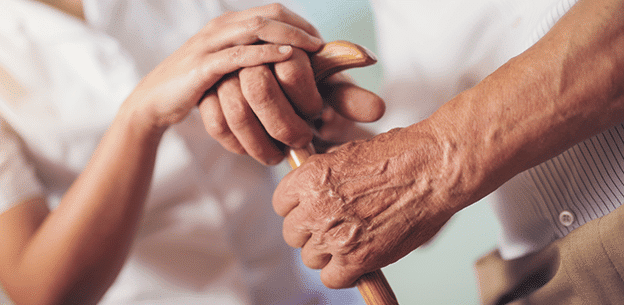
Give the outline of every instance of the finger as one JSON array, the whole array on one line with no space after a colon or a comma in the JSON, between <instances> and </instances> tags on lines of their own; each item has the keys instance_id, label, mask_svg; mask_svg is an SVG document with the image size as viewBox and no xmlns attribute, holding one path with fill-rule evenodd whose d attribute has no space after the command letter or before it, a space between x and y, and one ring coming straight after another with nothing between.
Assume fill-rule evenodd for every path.
<instances>
[{"instance_id":1,"label":"finger","mask_svg":"<svg viewBox=\"0 0 624 305\"><path fill-rule=\"evenodd\" d=\"M257 66L267 63L279 62L288 59L293 53L292 47L288 46L283 46L268 44L263 45L241 46L237 46L219 51L208 55L197 69L201 75L197 75L190 73L189 77L202 80L205 84L203 91L206 91L225 75L245 67Z\"/></svg>"},{"instance_id":2,"label":"finger","mask_svg":"<svg viewBox=\"0 0 624 305\"><path fill-rule=\"evenodd\" d=\"M342 259L336 256L332 256L329 262L322 268L321 273L321 280L324 285L329 288L334 289L339 289L353 287L355 283L360 276L365 273L358 268L343 265L340 261Z\"/></svg>"},{"instance_id":3,"label":"finger","mask_svg":"<svg viewBox=\"0 0 624 305\"><path fill-rule=\"evenodd\" d=\"M268 63L280 62L286 60L292 56L293 50L291 46L286 45L264 44L262 45L251 45L235 46L207 55L205 62L205 70L218 77L217 81L224 75L246 67L251 67L261 65Z\"/></svg>"},{"instance_id":4,"label":"finger","mask_svg":"<svg viewBox=\"0 0 624 305\"><path fill-rule=\"evenodd\" d=\"M198 107L202 120L209 135L219 142L224 148L231 152L239 154L246 154L245 150L228 126L219 101L217 94L215 90L209 90L198 106Z\"/></svg>"},{"instance_id":5,"label":"finger","mask_svg":"<svg viewBox=\"0 0 624 305\"><path fill-rule=\"evenodd\" d=\"M258 121L241 92L239 78L233 77L221 82L217 90L217 94L227 123L230 129L248 154L260 162L266 165L274 165L280 162L284 157L283 153L272 141Z\"/></svg>"},{"instance_id":6,"label":"finger","mask_svg":"<svg viewBox=\"0 0 624 305\"><path fill-rule=\"evenodd\" d=\"M276 79L291 103L305 118L312 118L318 115L321 111L323 107L323 100L317 88L313 73L307 53L300 49L294 49L293 54L289 60L275 64L274 68Z\"/></svg>"},{"instance_id":7,"label":"finger","mask_svg":"<svg viewBox=\"0 0 624 305\"><path fill-rule=\"evenodd\" d=\"M319 90L327 103L333 107L337 112L347 119L359 122L372 122L378 120L385 113L385 103L379 96L350 82L343 74L336 74L318 86Z\"/></svg>"},{"instance_id":8,"label":"finger","mask_svg":"<svg viewBox=\"0 0 624 305\"><path fill-rule=\"evenodd\" d=\"M269 135L280 142L292 147L301 148L308 144L313 139L313 134L311 129L304 120L297 115L292 106L284 95L272 72L266 65L242 69L239 74L242 91L251 108Z\"/></svg>"},{"instance_id":9,"label":"finger","mask_svg":"<svg viewBox=\"0 0 624 305\"><path fill-rule=\"evenodd\" d=\"M320 38L311 35L301 29L285 23L260 16L255 16L247 19L232 23L223 23L211 24L203 29L198 36L198 43L203 43L208 52L212 52L237 45L248 45L260 42L264 42L283 45L290 45L311 52L317 51L322 46L323 42Z\"/></svg>"},{"instance_id":10,"label":"finger","mask_svg":"<svg viewBox=\"0 0 624 305\"><path fill-rule=\"evenodd\" d=\"M320 35L317 29L303 18L290 10L283 4L277 3L252 8L244 11L228 14L226 22L233 22L245 20L255 16L260 16L278 21L280 21L301 29L309 34L320 38Z\"/></svg>"},{"instance_id":11,"label":"finger","mask_svg":"<svg viewBox=\"0 0 624 305\"><path fill-rule=\"evenodd\" d=\"M284 219L283 226L283 237L286 243L290 246L296 248L300 248L304 246L311 236L311 234L307 227L303 227L305 222L301 217L304 215L300 215L301 211L296 209L290 212Z\"/></svg>"},{"instance_id":12,"label":"finger","mask_svg":"<svg viewBox=\"0 0 624 305\"><path fill-rule=\"evenodd\" d=\"M298 169L290 172L282 179L276 188L273 194L272 201L273 206L275 213L285 218L289 214L291 210L298 206L299 202L298 195L298 187L296 184L297 180L297 176Z\"/></svg>"},{"instance_id":13,"label":"finger","mask_svg":"<svg viewBox=\"0 0 624 305\"><path fill-rule=\"evenodd\" d=\"M321 269L327 265L332 258L331 254L320 251L315 248L315 243L309 240L302 246L301 254L302 262L308 267L312 269Z\"/></svg>"}]
</instances>

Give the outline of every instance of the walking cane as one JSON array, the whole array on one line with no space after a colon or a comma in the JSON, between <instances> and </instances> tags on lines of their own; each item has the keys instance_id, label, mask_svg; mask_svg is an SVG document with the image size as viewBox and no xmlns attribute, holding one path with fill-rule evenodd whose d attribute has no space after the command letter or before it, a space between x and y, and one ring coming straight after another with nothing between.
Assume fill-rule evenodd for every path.
<instances>
[{"instance_id":1,"label":"walking cane","mask_svg":"<svg viewBox=\"0 0 624 305\"><path fill-rule=\"evenodd\" d=\"M370 65L376 62L375 56L368 50L358 45L345 41L335 41L326 44L319 52L311 55L310 59L316 82L318 82L333 74L346 69L354 67L362 67ZM370 273L365 274L358 279L356 285L367 305L389 305L398 304L396 297L381 270L377 270ZM311 144L306 148L297 149L289 148L287 157L292 169L299 167L308 157L315 153L314 149Z\"/></svg>"}]
</instances>

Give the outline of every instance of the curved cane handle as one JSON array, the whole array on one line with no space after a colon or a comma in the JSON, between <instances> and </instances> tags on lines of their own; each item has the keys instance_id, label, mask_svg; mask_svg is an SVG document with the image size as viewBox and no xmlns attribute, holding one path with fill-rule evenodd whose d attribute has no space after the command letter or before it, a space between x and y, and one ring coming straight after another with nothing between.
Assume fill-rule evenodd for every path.
<instances>
[{"instance_id":1,"label":"curved cane handle","mask_svg":"<svg viewBox=\"0 0 624 305\"><path fill-rule=\"evenodd\" d=\"M333 74L349 68L367 66L373 64L377 61L373 53L361 46L345 41L335 41L326 44L321 50L310 57L311 65L315 76L315 80L318 82ZM367 305L391 305L398 304L396 297L381 270L377 270L366 274L359 278L356 284ZM287 155L289 163L293 169L297 168L309 157L316 152L310 143L306 148L297 149L289 148Z\"/></svg>"}]
</instances>

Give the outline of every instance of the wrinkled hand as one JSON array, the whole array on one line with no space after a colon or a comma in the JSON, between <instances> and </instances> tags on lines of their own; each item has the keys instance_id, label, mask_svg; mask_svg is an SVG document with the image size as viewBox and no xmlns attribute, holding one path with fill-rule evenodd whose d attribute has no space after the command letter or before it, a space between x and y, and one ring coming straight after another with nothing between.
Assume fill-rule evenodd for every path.
<instances>
[{"instance_id":1,"label":"wrinkled hand","mask_svg":"<svg viewBox=\"0 0 624 305\"><path fill-rule=\"evenodd\" d=\"M160 129L165 128L182 120L192 108L198 104L207 91L225 75L243 68L284 61L294 55L292 46L311 52L318 50L323 42L300 28L306 26L300 18L279 5L268 5L240 12L228 13L212 20L200 31L160 64L141 81L127 100L125 106L145 117L149 124ZM215 124L207 121L208 125Z\"/></svg>"},{"instance_id":2,"label":"wrinkled hand","mask_svg":"<svg viewBox=\"0 0 624 305\"><path fill-rule=\"evenodd\" d=\"M283 233L285 240L291 247L302 247L301 255L304 264L313 269L321 269L321 279L326 286L332 288L349 287L362 275L380 268L398 260L431 238L466 201L463 190L464 176L451 145L437 135L436 129L423 122L404 129L396 129L371 139L348 143L326 154L313 155L306 162L286 176L277 187L273 197L274 210L284 218Z\"/></svg>"},{"instance_id":3,"label":"wrinkled hand","mask_svg":"<svg viewBox=\"0 0 624 305\"><path fill-rule=\"evenodd\" d=\"M385 106L382 100L371 92L357 86L339 74L316 86L308 54L302 50L295 49L292 57L271 67L267 65L245 68L220 82L216 90L212 90L200 105L200 111L205 120L207 132L229 151L240 154L248 154L262 163L272 165L279 163L284 157L283 145L299 148L308 144L313 139L313 133L308 122L314 121L322 122L318 135L329 141L345 141L344 135L353 133L355 129L353 122L370 122L379 119L383 114Z\"/></svg>"},{"instance_id":4,"label":"wrinkled hand","mask_svg":"<svg viewBox=\"0 0 624 305\"><path fill-rule=\"evenodd\" d=\"M318 131L323 140L331 142L342 142L364 136L363 132L355 127L354 122L373 122L383 115L385 108L384 102L376 95L355 85L340 75L331 78L317 88L307 52L317 51L296 37L304 33L321 41L318 31L310 24L281 5L275 4L251 10L242 16L249 17L258 14L267 20L277 20L290 26L296 31L280 33L272 33L274 39L283 38L278 34L286 34L285 38L299 42L288 60L277 62L273 65L260 65L244 68L223 78L217 85L207 92L199 105L199 110L208 133L229 151L240 154L247 154L266 165L276 165L284 159L284 145L299 148L304 147L312 140L314 135L309 123L312 121L321 122L323 126ZM225 15L223 23L228 24L230 15Z\"/></svg>"}]
</instances>

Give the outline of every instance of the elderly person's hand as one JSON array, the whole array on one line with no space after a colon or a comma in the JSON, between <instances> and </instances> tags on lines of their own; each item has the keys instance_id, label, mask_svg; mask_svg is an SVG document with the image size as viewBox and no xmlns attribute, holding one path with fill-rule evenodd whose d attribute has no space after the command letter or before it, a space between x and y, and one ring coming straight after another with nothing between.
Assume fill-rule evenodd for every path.
<instances>
[{"instance_id":1,"label":"elderly person's hand","mask_svg":"<svg viewBox=\"0 0 624 305\"><path fill-rule=\"evenodd\" d=\"M621 123L624 116L624 24L621 19L624 3L618 0L606 0L598 6L595 1L581 0L539 41L526 51L510 60L475 86L457 95L426 119L403 129L396 129L365 141L351 142L322 155L314 155L284 178L274 193L273 204L277 213L285 217L283 230L284 238L289 245L302 248L302 259L308 267L320 269L322 282L330 288L349 287L360 276L396 261L430 239L458 211L476 202L519 173L554 157L580 142Z\"/></svg>"},{"instance_id":2,"label":"elderly person's hand","mask_svg":"<svg viewBox=\"0 0 624 305\"><path fill-rule=\"evenodd\" d=\"M314 121L321 122L325 127L319 130L325 141L340 142L352 139L343 135L355 133L353 121L370 122L379 119L385 110L384 102L374 94L351 83L344 76L336 75L317 87L311 67L308 52L317 51L297 44L292 56L288 60L271 65L261 65L245 68L229 75L214 88L208 92L199 107L208 133L229 151L240 154L247 154L264 164L275 165L284 158L284 145L300 148L308 144L313 138L313 132L309 124ZM276 20L288 24L313 37L321 39L318 31L306 21L279 4L275 4L250 10L245 14L262 16L268 20ZM226 15L219 21L228 24L231 16Z\"/></svg>"},{"instance_id":3,"label":"elderly person's hand","mask_svg":"<svg viewBox=\"0 0 624 305\"><path fill-rule=\"evenodd\" d=\"M313 155L300 167L287 175L278 186L273 198L274 208L278 214L285 217L283 231L285 240L290 246L302 248L301 254L304 264L311 268L322 269L321 278L324 284L331 288L342 288L350 286L363 274L380 268L398 260L431 238L459 208L466 198L462 197L465 185L463 169L444 144L436 130L426 121L403 129L396 129L371 139L348 143L326 154Z\"/></svg>"}]
</instances>

